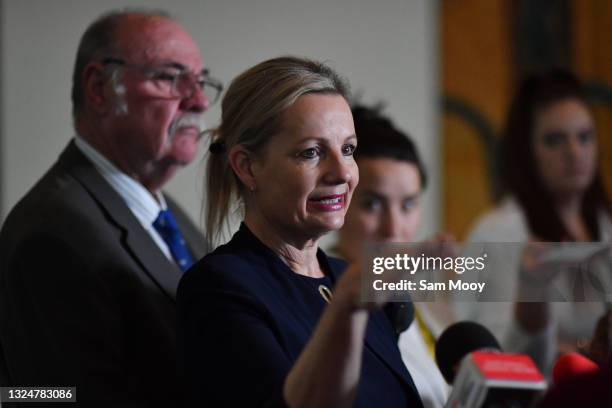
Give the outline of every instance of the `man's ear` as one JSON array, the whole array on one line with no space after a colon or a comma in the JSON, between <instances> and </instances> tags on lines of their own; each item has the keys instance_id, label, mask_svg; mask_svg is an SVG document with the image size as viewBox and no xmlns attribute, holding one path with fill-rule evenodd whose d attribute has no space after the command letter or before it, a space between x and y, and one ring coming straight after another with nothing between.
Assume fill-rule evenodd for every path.
<instances>
[{"instance_id":1,"label":"man's ear","mask_svg":"<svg viewBox=\"0 0 612 408\"><path fill-rule=\"evenodd\" d=\"M246 188L250 191L254 191L256 188L256 182L255 175L253 170L254 166L254 154L250 151L240 144L235 144L230 150L228 154L228 161L234 172Z\"/></svg>"},{"instance_id":2,"label":"man's ear","mask_svg":"<svg viewBox=\"0 0 612 408\"><path fill-rule=\"evenodd\" d=\"M82 77L82 87L86 103L89 107L99 114L105 114L111 110L113 102L108 93L106 86L108 79L107 75L105 75L103 65L97 62L91 62L85 68Z\"/></svg>"}]
</instances>

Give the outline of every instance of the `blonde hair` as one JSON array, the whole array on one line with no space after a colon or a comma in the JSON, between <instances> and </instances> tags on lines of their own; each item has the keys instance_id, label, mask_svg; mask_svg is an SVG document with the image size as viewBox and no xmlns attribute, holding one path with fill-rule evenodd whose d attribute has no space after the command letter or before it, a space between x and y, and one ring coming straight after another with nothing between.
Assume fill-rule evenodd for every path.
<instances>
[{"instance_id":1,"label":"blonde hair","mask_svg":"<svg viewBox=\"0 0 612 408\"><path fill-rule=\"evenodd\" d=\"M234 199L243 201L244 187L230 166L227 154L234 145L240 144L253 153L257 153L267 144L271 137L280 131L282 113L302 95L310 93L327 93L340 95L348 100L348 85L342 77L326 64L308 59L289 56L284 56L265 61L254 66L241 74L233 80L222 101L222 116L220 126L212 132L212 142L214 146L208 162L206 224L209 239L212 243L219 238L224 226L228 229L228 216Z\"/></svg>"}]
</instances>

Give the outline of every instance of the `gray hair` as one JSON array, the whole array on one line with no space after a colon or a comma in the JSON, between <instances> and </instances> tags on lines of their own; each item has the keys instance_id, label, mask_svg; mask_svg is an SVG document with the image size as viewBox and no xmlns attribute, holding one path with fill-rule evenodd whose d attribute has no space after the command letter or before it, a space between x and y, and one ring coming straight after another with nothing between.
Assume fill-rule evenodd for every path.
<instances>
[{"instance_id":1,"label":"gray hair","mask_svg":"<svg viewBox=\"0 0 612 408\"><path fill-rule=\"evenodd\" d=\"M324 93L340 95L349 100L349 88L347 82L336 72L326 64L308 59L290 56L284 56L265 61L256 65L244 72L233 80L222 101L222 117L220 126L213 131L213 143L225 148L210 155L208 163L206 227L211 242L219 238L224 226L228 227L228 216L234 199L243 200L244 187L231 168L227 154L234 145L240 144L253 153L258 153L281 128L281 114L301 96L310 93Z\"/></svg>"},{"instance_id":2,"label":"gray hair","mask_svg":"<svg viewBox=\"0 0 612 408\"><path fill-rule=\"evenodd\" d=\"M119 55L120 51L117 46L116 33L123 19L131 15L139 15L153 17L161 17L173 19L167 12L160 10L150 10L138 8L126 8L119 10L113 10L102 15L89 25L81 38L78 48L72 78L72 89L71 94L73 119L76 119L83 114L85 103L85 98L83 89L82 78L85 67L91 62L106 57Z\"/></svg>"}]
</instances>

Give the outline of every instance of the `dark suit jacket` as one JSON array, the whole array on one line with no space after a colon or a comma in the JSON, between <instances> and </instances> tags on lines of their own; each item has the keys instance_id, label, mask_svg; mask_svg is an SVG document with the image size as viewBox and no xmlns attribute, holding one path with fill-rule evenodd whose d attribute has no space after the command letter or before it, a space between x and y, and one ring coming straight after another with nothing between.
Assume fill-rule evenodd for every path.
<instances>
[{"instance_id":1,"label":"dark suit jacket","mask_svg":"<svg viewBox=\"0 0 612 408\"><path fill-rule=\"evenodd\" d=\"M12 210L0 233L0 341L10 384L18 386L77 386L77 399L81 407L173 407L178 405L179 397L176 365L175 294L181 273L175 264L168 260L131 212L123 200L71 141L51 169ZM172 201L168 201L194 256L199 258L205 253L204 238Z\"/></svg>"},{"instance_id":2,"label":"dark suit jacket","mask_svg":"<svg viewBox=\"0 0 612 408\"><path fill-rule=\"evenodd\" d=\"M236 407L283 406L282 388L286 376L298 357L316 326L325 304L318 296L316 284L312 291L318 307L306 300L297 284L300 277L289 269L276 254L259 241L244 224L228 244L219 248L196 264L182 277L177 294L179 318L179 357L185 374L186 394L189 407ZM422 406L414 384L401 358L390 321L382 311L371 313L365 339L364 362L355 406L362 407ZM320 250L318 256L321 265L328 273L333 284L347 265L342 261L328 257ZM378 379L371 376L376 372Z\"/></svg>"}]
</instances>

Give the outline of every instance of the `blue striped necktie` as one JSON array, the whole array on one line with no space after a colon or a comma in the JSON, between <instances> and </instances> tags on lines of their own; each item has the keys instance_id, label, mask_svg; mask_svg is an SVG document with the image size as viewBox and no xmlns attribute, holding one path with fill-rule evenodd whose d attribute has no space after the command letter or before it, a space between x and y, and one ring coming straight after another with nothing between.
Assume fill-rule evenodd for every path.
<instances>
[{"instance_id":1,"label":"blue striped necktie","mask_svg":"<svg viewBox=\"0 0 612 408\"><path fill-rule=\"evenodd\" d=\"M161 210L157 218L153 223L153 226L167 244L172 255L182 272L186 271L193 263L193 259L186 245L186 243L179 229L173 214L170 209Z\"/></svg>"}]
</instances>

